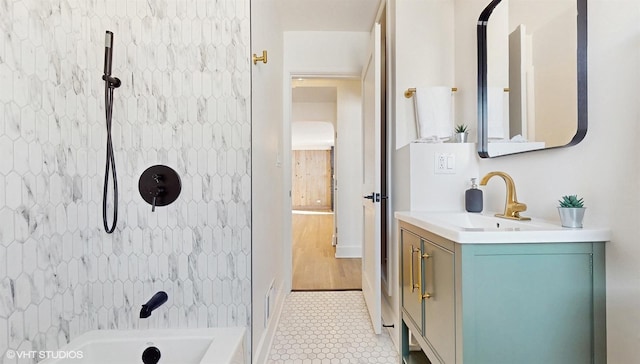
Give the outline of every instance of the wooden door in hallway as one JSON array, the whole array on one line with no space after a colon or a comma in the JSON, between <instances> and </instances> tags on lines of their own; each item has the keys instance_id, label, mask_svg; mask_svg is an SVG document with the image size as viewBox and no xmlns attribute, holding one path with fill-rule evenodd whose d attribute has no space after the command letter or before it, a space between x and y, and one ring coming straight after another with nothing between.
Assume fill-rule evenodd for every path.
<instances>
[{"instance_id":1,"label":"wooden door in hallway","mask_svg":"<svg viewBox=\"0 0 640 364\"><path fill-rule=\"evenodd\" d=\"M292 155L292 208L298 210L332 210L333 205L332 196L332 175L331 150L293 150Z\"/></svg>"},{"instance_id":2,"label":"wooden door in hallway","mask_svg":"<svg viewBox=\"0 0 640 364\"><path fill-rule=\"evenodd\" d=\"M333 213L294 211L292 216L293 256L293 275L292 290L338 290L361 289L361 258L335 258L335 248L332 244L333 223Z\"/></svg>"}]
</instances>

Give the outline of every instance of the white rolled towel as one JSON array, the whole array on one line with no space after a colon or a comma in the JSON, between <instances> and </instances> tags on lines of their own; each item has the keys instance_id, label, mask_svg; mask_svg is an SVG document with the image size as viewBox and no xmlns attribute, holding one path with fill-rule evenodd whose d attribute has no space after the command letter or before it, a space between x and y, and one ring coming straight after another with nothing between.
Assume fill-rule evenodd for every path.
<instances>
[{"instance_id":1,"label":"white rolled towel","mask_svg":"<svg viewBox=\"0 0 640 364\"><path fill-rule=\"evenodd\" d=\"M453 131L452 112L452 91L451 87L437 86L435 87L417 88L414 97L414 107L416 115L416 124L418 139L424 140L429 139L435 141L450 139Z\"/></svg>"},{"instance_id":2,"label":"white rolled towel","mask_svg":"<svg viewBox=\"0 0 640 364\"><path fill-rule=\"evenodd\" d=\"M505 131L504 107L505 103L504 101L505 95L504 88L493 87L489 87L487 95L487 104L488 108L487 117L488 117L487 124L487 137L491 139L503 139L508 138Z\"/></svg>"}]
</instances>

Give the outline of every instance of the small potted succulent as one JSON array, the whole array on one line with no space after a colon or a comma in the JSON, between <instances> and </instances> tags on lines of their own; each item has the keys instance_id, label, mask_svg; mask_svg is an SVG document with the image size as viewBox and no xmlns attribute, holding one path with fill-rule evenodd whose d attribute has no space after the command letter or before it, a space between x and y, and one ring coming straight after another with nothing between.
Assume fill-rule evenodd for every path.
<instances>
[{"instance_id":1,"label":"small potted succulent","mask_svg":"<svg viewBox=\"0 0 640 364\"><path fill-rule=\"evenodd\" d=\"M455 127L454 131L455 139L457 143L464 143L467 141L468 133L468 128L466 124L460 124Z\"/></svg>"},{"instance_id":2,"label":"small potted succulent","mask_svg":"<svg viewBox=\"0 0 640 364\"><path fill-rule=\"evenodd\" d=\"M561 219L561 223L563 227L575 228L582 228L584 224L582 224L585 211L584 203L583 198L580 198L576 195L564 195L559 202L558 210Z\"/></svg>"}]
</instances>

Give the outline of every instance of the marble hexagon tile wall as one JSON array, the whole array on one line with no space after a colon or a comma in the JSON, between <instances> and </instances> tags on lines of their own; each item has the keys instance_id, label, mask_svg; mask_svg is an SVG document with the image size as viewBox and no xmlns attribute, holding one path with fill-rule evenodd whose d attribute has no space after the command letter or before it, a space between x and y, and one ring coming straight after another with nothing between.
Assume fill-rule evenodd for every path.
<instances>
[{"instance_id":1,"label":"marble hexagon tile wall","mask_svg":"<svg viewBox=\"0 0 640 364\"><path fill-rule=\"evenodd\" d=\"M0 58L0 280L0 362L12 362L4 356L7 350L53 350L87 330L112 328L167 327L250 326L250 293L250 125L249 0L204 1L80 0L29 1L8 0L0 2ZM118 228L112 236L103 231L101 210L105 155L104 86L102 82L104 37L107 28L115 33L113 73L124 84L116 91L113 124L115 156L120 190ZM153 164L168 164L182 176L182 195L174 204L157 209L154 214L136 190L140 173ZM140 305L160 289L168 292L169 301L144 322L137 319Z\"/></svg>"}]
</instances>

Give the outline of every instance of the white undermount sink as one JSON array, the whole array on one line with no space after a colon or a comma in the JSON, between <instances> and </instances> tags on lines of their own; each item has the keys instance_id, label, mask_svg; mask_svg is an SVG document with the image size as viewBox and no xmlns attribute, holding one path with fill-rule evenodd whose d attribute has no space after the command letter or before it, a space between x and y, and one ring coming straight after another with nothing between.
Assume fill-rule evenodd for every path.
<instances>
[{"instance_id":1,"label":"white undermount sink","mask_svg":"<svg viewBox=\"0 0 640 364\"><path fill-rule=\"evenodd\" d=\"M409 212L396 212L394 217L458 243L464 244L485 243L539 243L562 242L592 242L609 241L611 234L609 228L587 227L578 229L564 228L560 224L539 219L533 218L529 221L520 221L496 217L490 213L444 212L434 212L413 211Z\"/></svg>"}]
</instances>

